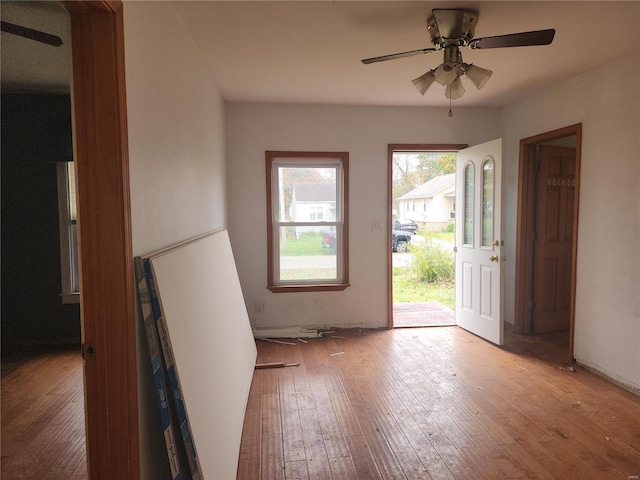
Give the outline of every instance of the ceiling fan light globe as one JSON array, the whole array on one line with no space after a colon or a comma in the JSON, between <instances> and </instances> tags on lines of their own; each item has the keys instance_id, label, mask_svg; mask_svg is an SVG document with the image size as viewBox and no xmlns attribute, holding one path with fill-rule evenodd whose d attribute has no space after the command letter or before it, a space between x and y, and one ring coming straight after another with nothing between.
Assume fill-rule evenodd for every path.
<instances>
[{"instance_id":1,"label":"ceiling fan light globe","mask_svg":"<svg viewBox=\"0 0 640 480\"><path fill-rule=\"evenodd\" d=\"M466 75L473 84L479 89L480 89L487 83L493 72L490 70L479 67L475 65L470 65L466 70Z\"/></svg>"},{"instance_id":2,"label":"ceiling fan light globe","mask_svg":"<svg viewBox=\"0 0 640 480\"><path fill-rule=\"evenodd\" d=\"M419 77L415 78L412 82L419 92L420 92L423 96L430 86L435 82L435 78L433 70L429 70L424 74Z\"/></svg>"},{"instance_id":3,"label":"ceiling fan light globe","mask_svg":"<svg viewBox=\"0 0 640 480\"><path fill-rule=\"evenodd\" d=\"M454 81L447 85L445 92L445 97L454 100L464 96L465 90L459 76Z\"/></svg>"},{"instance_id":4,"label":"ceiling fan light globe","mask_svg":"<svg viewBox=\"0 0 640 480\"><path fill-rule=\"evenodd\" d=\"M445 64L441 64L441 65L437 67L434 71L435 80L439 83L444 86L448 85L453 82L456 78L458 74L456 70L449 67L449 70L445 69Z\"/></svg>"}]
</instances>

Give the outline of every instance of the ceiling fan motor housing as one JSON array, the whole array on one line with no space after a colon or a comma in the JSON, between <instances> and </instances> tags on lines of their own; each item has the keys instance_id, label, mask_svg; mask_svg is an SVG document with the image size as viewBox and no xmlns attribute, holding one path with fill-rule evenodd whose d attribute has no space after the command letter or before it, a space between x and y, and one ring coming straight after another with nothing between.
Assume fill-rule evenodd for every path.
<instances>
[{"instance_id":1,"label":"ceiling fan motor housing","mask_svg":"<svg viewBox=\"0 0 640 480\"><path fill-rule=\"evenodd\" d=\"M449 9L433 9L433 17L429 18L427 28L429 32L432 44L438 48L445 48L451 46L465 46L473 39L476 25L478 21L478 13L469 10Z\"/></svg>"}]
</instances>

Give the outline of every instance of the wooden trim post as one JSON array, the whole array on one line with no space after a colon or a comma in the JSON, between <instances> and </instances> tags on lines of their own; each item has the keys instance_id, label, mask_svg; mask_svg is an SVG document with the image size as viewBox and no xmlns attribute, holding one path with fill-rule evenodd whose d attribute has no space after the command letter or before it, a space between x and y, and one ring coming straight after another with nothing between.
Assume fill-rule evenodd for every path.
<instances>
[{"instance_id":1,"label":"wooden trim post","mask_svg":"<svg viewBox=\"0 0 640 480\"><path fill-rule=\"evenodd\" d=\"M73 71L74 154L77 168L82 338L83 344L88 472L90 479L138 479L140 475L135 314L129 191L129 175L124 60L124 43L122 1L70 1L64 3L71 16Z\"/></svg>"}]
</instances>

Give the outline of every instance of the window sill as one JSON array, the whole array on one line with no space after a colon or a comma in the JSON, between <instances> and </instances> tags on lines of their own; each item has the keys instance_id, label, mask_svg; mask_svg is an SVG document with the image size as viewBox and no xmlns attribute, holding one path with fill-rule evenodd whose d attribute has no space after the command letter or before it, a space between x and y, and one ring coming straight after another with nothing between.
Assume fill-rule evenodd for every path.
<instances>
[{"instance_id":1,"label":"window sill","mask_svg":"<svg viewBox=\"0 0 640 480\"><path fill-rule=\"evenodd\" d=\"M284 293L307 292L339 291L345 290L350 284L320 284L318 285L270 285L266 287L273 293Z\"/></svg>"},{"instance_id":2,"label":"window sill","mask_svg":"<svg viewBox=\"0 0 640 480\"><path fill-rule=\"evenodd\" d=\"M79 304L80 302L80 293L78 292L74 292L72 293L65 293L61 295L63 305L64 304Z\"/></svg>"}]
</instances>

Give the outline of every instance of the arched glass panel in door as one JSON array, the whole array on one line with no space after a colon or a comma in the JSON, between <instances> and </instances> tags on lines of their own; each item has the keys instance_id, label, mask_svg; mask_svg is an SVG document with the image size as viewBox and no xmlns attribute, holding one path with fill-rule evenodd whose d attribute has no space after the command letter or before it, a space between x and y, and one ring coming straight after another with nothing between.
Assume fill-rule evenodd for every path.
<instances>
[{"instance_id":1,"label":"arched glass panel in door","mask_svg":"<svg viewBox=\"0 0 640 480\"><path fill-rule=\"evenodd\" d=\"M474 202L474 168L473 164L466 164L464 172L464 217L463 244L473 246L474 216L474 210L473 206Z\"/></svg>"},{"instance_id":2,"label":"arched glass panel in door","mask_svg":"<svg viewBox=\"0 0 640 480\"><path fill-rule=\"evenodd\" d=\"M493 245L494 233L494 220L493 216L494 198L494 162L492 158L489 158L484 161L482 171L482 247L489 247Z\"/></svg>"}]
</instances>

